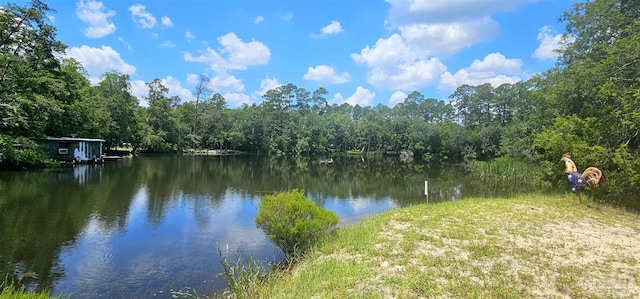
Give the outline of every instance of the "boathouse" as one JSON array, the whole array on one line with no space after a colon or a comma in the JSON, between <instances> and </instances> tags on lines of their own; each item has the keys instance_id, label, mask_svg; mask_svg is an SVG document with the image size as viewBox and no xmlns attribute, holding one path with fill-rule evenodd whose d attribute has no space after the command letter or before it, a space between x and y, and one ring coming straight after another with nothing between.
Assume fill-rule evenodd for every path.
<instances>
[{"instance_id":1,"label":"boathouse","mask_svg":"<svg viewBox=\"0 0 640 299\"><path fill-rule=\"evenodd\" d=\"M102 162L104 139L75 138L67 137L48 137L39 141L49 156L59 161L82 163L87 163Z\"/></svg>"}]
</instances>

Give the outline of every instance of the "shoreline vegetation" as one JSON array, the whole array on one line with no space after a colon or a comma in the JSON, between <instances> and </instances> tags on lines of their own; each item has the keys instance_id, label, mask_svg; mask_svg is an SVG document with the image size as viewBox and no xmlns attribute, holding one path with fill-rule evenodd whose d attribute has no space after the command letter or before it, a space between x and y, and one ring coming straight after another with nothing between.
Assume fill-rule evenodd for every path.
<instances>
[{"instance_id":1,"label":"shoreline vegetation","mask_svg":"<svg viewBox=\"0 0 640 299\"><path fill-rule=\"evenodd\" d=\"M227 292L212 297L251 298L463 298L469 297L502 298L638 298L640 294L640 215L599 203L587 198L580 201L575 194L555 195L532 194L509 198L471 198L453 202L422 204L392 210L365 218L362 222L337 229L293 265L273 271L268 276L257 275L256 262L250 258L236 259L244 263L232 265L254 278L238 277L235 282L243 282L236 289L250 292L231 294ZM46 294L35 294L3 287L0 298L49 298ZM181 294L188 297L199 297L192 294Z\"/></svg>"},{"instance_id":2,"label":"shoreline vegetation","mask_svg":"<svg viewBox=\"0 0 640 299\"><path fill-rule=\"evenodd\" d=\"M575 194L553 196L534 194L509 198L488 199L478 198L434 204L423 204L393 210L366 218L360 223L336 230L329 239L318 246L296 265L287 270L277 270L255 286L244 288L255 292L248 294L234 294L239 298L545 298L636 298L640 296L640 241L636 238L640 231L640 215L584 199L580 202Z\"/></svg>"}]
</instances>

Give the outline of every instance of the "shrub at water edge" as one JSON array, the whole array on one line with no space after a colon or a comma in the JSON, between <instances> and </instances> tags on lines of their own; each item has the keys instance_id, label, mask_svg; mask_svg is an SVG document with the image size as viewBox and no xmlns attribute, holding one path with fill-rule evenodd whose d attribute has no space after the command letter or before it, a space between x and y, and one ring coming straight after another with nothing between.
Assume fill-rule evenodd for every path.
<instances>
[{"instance_id":1,"label":"shrub at water edge","mask_svg":"<svg viewBox=\"0 0 640 299\"><path fill-rule=\"evenodd\" d=\"M318 206L312 201L304 197L303 192L297 189L290 192L275 194L277 195L264 195L259 205L259 210L256 216L256 223L258 227L262 229L272 242L284 252L287 258L292 258L304 253L311 246L327 233L328 229L334 227L338 222L337 214Z\"/></svg>"}]
</instances>

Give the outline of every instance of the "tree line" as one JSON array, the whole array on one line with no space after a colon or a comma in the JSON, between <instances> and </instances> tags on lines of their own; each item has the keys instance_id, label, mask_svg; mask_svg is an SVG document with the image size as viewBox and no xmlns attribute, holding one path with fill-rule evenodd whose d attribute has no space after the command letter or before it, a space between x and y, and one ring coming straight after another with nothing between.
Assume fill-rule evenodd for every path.
<instances>
[{"instance_id":1,"label":"tree line","mask_svg":"<svg viewBox=\"0 0 640 299\"><path fill-rule=\"evenodd\" d=\"M326 88L309 91L292 83L268 90L259 104L247 104L231 110L222 95L209 91L203 75L195 89L196 100L167 96L168 90L158 78L148 83L147 107L142 107L131 93L131 82L128 75L115 72L105 73L97 85L91 85L81 64L63 56L66 46L56 39L56 28L48 22L46 16L52 10L43 0L33 0L26 6L7 4L0 11L0 163L3 169L38 161L37 149L29 140L46 136L62 136L104 138L109 147L127 143L138 149L153 152L169 152L193 149L231 149L279 155L326 155L343 152L397 152L410 149L418 159L433 162L454 163L478 159L485 160L506 156L545 164L549 170L541 176L548 180L559 180L557 161L563 152L571 151L579 167L598 166L608 174L610 183L629 191L640 185L639 161L640 142L640 2L625 0L596 0L575 4L560 17L566 27L556 66L526 81L494 87L489 84L460 86L445 100L426 98L418 91L411 92L403 102L391 107L380 104L374 107L344 104L328 104Z\"/></svg>"}]
</instances>

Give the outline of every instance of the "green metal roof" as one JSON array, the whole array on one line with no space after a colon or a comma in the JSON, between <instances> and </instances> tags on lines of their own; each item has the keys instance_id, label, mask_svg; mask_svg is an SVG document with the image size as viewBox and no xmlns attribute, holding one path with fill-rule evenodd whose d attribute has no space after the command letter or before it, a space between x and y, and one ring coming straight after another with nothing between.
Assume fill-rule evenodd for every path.
<instances>
[{"instance_id":1,"label":"green metal roof","mask_svg":"<svg viewBox=\"0 0 640 299\"><path fill-rule=\"evenodd\" d=\"M63 137L46 137L45 140L56 141L76 141L95 142L106 142L106 140L102 139L81 138Z\"/></svg>"}]
</instances>

